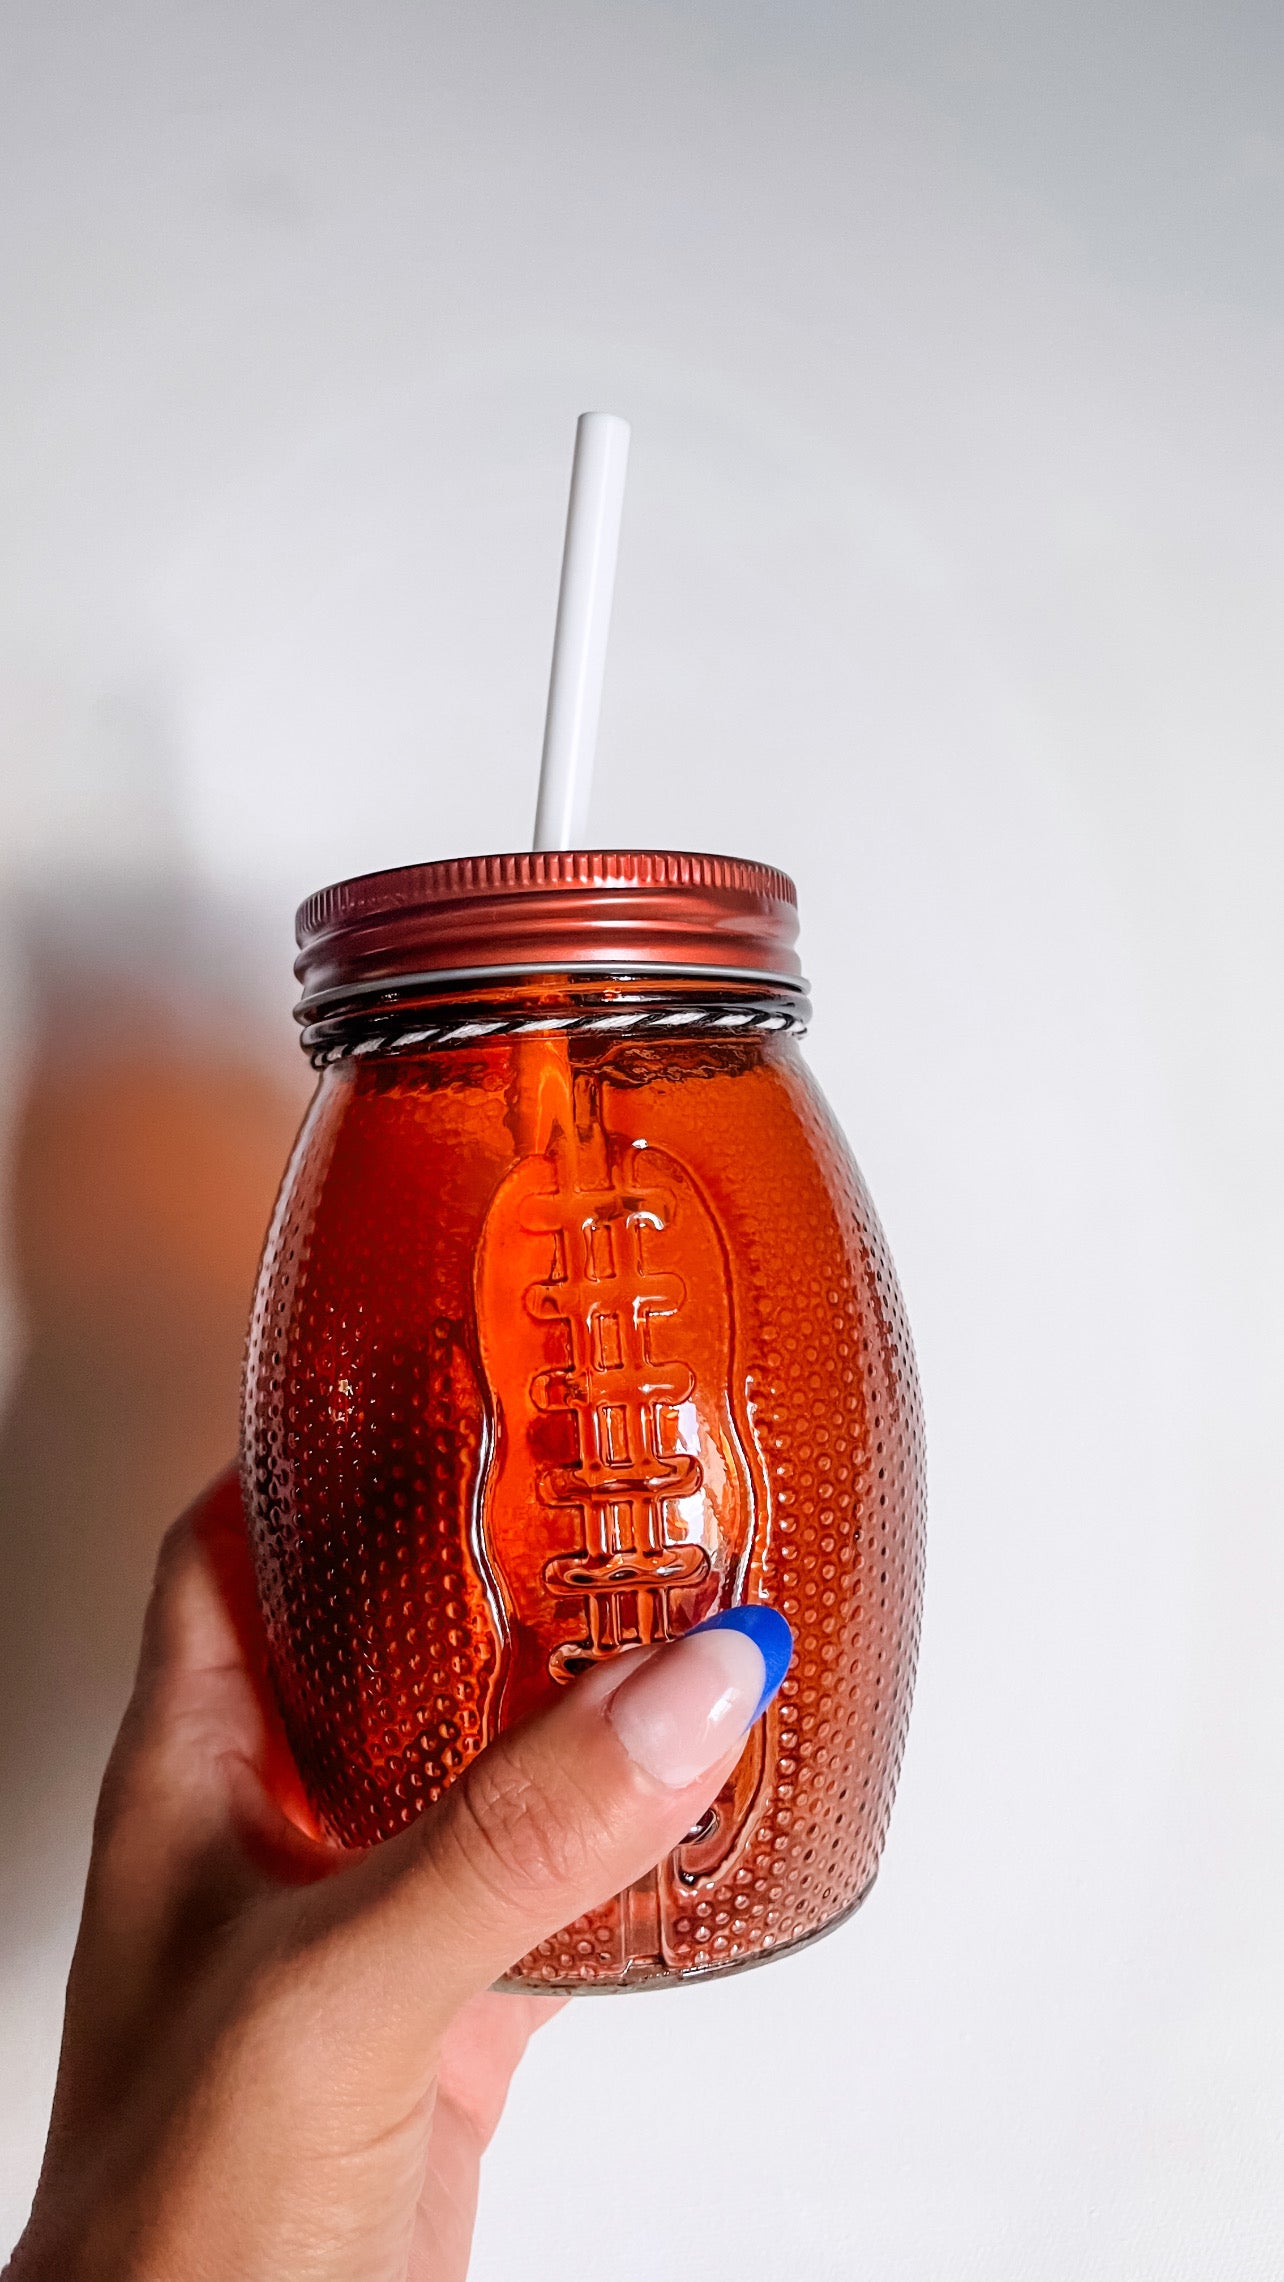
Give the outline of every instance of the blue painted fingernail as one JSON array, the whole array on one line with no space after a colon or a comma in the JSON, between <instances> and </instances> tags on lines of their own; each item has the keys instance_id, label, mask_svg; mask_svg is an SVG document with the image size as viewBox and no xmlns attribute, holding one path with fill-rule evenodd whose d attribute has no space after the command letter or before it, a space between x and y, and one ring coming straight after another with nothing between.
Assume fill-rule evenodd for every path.
<instances>
[{"instance_id":1,"label":"blue painted fingernail","mask_svg":"<svg viewBox=\"0 0 1284 2282\"><path fill-rule=\"evenodd\" d=\"M787 1673L794 1651L794 1637L788 1621L774 1608L765 1604L747 1604L722 1610L691 1629L687 1637L717 1629L729 1629L741 1632L752 1640L762 1654L765 1670L763 1690L754 1714L755 1721L774 1697Z\"/></svg>"}]
</instances>

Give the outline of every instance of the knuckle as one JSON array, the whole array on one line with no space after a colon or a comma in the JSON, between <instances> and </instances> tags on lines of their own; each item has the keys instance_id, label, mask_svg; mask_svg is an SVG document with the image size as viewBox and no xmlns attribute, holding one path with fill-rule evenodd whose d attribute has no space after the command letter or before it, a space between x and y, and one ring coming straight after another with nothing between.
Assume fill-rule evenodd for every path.
<instances>
[{"instance_id":1,"label":"knuckle","mask_svg":"<svg viewBox=\"0 0 1284 2282\"><path fill-rule=\"evenodd\" d=\"M523 1894L542 1895L579 1885L610 1842L610 1819L563 1775L552 1777L517 1751L484 1752L453 1794L452 1837L470 1872L494 1894L508 1902Z\"/></svg>"}]
</instances>

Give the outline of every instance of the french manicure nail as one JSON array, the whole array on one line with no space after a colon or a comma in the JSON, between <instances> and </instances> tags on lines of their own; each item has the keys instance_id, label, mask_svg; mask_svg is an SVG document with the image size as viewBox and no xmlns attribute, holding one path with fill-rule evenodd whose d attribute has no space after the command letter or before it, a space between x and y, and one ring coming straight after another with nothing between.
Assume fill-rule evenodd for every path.
<instances>
[{"instance_id":1,"label":"french manicure nail","mask_svg":"<svg viewBox=\"0 0 1284 2282\"><path fill-rule=\"evenodd\" d=\"M785 1620L772 1610L756 1607L728 1611L697 1627L650 1658L611 1697L606 1714L630 1757L647 1773L670 1789L685 1789L726 1754L747 1731L782 1681L792 1650L792 1636Z\"/></svg>"},{"instance_id":2,"label":"french manicure nail","mask_svg":"<svg viewBox=\"0 0 1284 2282\"><path fill-rule=\"evenodd\" d=\"M764 1666L764 1683L753 1717L759 1716L777 1692L788 1670L794 1652L794 1637L787 1619L774 1608L765 1604L747 1604L726 1609L708 1618L684 1638L720 1630L738 1631L754 1642L762 1654Z\"/></svg>"}]
</instances>

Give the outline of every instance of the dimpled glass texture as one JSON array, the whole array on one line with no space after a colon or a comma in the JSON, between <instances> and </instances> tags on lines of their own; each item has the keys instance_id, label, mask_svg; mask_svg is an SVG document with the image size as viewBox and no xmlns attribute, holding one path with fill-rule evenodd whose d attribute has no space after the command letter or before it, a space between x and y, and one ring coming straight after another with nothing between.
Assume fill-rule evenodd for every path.
<instances>
[{"instance_id":1,"label":"dimpled glass texture","mask_svg":"<svg viewBox=\"0 0 1284 2282\"><path fill-rule=\"evenodd\" d=\"M716 1804L658 1870L514 1964L509 1988L585 1991L674 1983L732 1970L814 1938L856 1907L875 1877L904 1741L920 1613L924 1499L921 1415L913 1352L892 1264L864 1184L790 1036L718 1037L714 1007L662 1042L579 1035L483 1038L336 1061L323 1071L271 1226L254 1309L246 1382L244 1457L247 1504L277 1693L302 1778L322 1826L353 1846L396 1832L443 1792L491 1736L627 1645L664 1640L732 1602L771 1602L797 1636L794 1664Z\"/></svg>"}]
</instances>

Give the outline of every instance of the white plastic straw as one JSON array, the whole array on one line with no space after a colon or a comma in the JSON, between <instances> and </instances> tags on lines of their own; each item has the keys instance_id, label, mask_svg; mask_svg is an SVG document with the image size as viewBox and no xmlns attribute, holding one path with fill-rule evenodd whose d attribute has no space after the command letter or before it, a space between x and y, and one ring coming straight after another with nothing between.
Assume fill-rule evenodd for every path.
<instances>
[{"instance_id":1,"label":"white plastic straw","mask_svg":"<svg viewBox=\"0 0 1284 2282\"><path fill-rule=\"evenodd\" d=\"M627 421L605 412L582 413L577 425L533 844L536 850L575 848L585 840L615 577L630 431Z\"/></svg>"}]
</instances>

